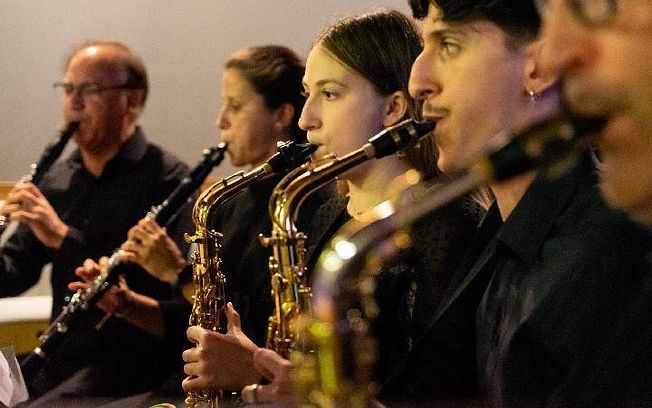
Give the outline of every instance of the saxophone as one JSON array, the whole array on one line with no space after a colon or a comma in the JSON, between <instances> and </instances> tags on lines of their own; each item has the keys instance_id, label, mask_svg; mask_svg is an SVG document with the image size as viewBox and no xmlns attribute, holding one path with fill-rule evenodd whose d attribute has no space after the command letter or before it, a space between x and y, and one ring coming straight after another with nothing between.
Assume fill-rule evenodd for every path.
<instances>
[{"instance_id":1,"label":"saxophone","mask_svg":"<svg viewBox=\"0 0 652 408\"><path fill-rule=\"evenodd\" d=\"M360 148L342 157L329 160L322 164L306 165L288 174L275 188L270 199L270 217L272 221L271 237L260 237L262 244L273 248L273 253L269 263L274 310L269 319L266 347L275 351L287 359L293 351L304 351L308 349L297 335L299 317L309 311L311 291L306 278L306 268L304 259L306 235L296 229L296 221L301 204L308 195L326 184L342 173L371 159L384 157L394 153L414 143L431 132L435 128L433 124L409 119L380 132Z\"/></svg>"},{"instance_id":2,"label":"saxophone","mask_svg":"<svg viewBox=\"0 0 652 408\"><path fill-rule=\"evenodd\" d=\"M484 184L504 180L532 169L540 169L544 175L552 178L557 177L574 164L579 154L586 149L588 136L597 132L605 122L601 120L571 120L557 117L540 122L518 134L504 147L485 156L465 174L447 183L435 186L406 203L384 202L363 215L362 219L349 221L339 230L320 255L315 268L312 313L304 324L305 334L316 351L311 355L304 355L298 363L298 400L322 407L370 407L374 396L373 369L375 361L375 344L370 332L369 320L374 318L378 312L373 295L373 281L376 274L396 253L411 244L406 227L442 206ZM408 173L404 176L402 192L414 190L418 185L418 178Z\"/></svg>"},{"instance_id":3,"label":"saxophone","mask_svg":"<svg viewBox=\"0 0 652 408\"><path fill-rule=\"evenodd\" d=\"M222 235L211 228L210 222L214 213L239 192L256 181L268 175L285 172L305 162L316 148L314 145L286 142L278 146L278 152L263 164L246 173L242 171L221 180L207 188L198 198L193 209L193 220L196 230L193 236L186 234L185 238L187 242L196 244L196 249L191 256L193 271L194 294L192 311L188 324L215 331L225 332L225 310L226 306L225 293L226 280L221 267L220 252ZM188 407L193 408L207 407L216 408L221 405L222 394L220 390L208 390L188 393L185 402Z\"/></svg>"}]
</instances>

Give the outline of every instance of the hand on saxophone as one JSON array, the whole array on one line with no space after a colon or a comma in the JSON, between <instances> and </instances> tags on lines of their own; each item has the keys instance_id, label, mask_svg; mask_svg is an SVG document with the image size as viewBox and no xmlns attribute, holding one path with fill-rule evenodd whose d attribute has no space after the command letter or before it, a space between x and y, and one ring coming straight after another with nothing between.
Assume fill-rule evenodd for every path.
<instances>
[{"instance_id":1,"label":"hand on saxophone","mask_svg":"<svg viewBox=\"0 0 652 408\"><path fill-rule=\"evenodd\" d=\"M177 245L168 235L166 229L160 226L152 219L146 217L140 220L137 225L131 228L128 233L128 240L121 245L119 255L121 261L125 261L137 263L151 275L165 282L172 283L176 283L178 274L186 264L186 260Z\"/></svg>"},{"instance_id":2,"label":"hand on saxophone","mask_svg":"<svg viewBox=\"0 0 652 408\"><path fill-rule=\"evenodd\" d=\"M11 191L8 195L4 206L0 209L0 213L11 219L27 225L39 241L43 243L46 247L56 249L60 248L68 232L69 228L60 218L49 202L36 186L31 183L18 183Z\"/></svg>"},{"instance_id":3,"label":"hand on saxophone","mask_svg":"<svg viewBox=\"0 0 652 408\"><path fill-rule=\"evenodd\" d=\"M189 327L187 331L188 339L196 345L195 347L184 351L182 357L185 362L184 371L188 376L181 384L186 392L194 392L204 390L239 390L245 385L258 380L260 375L255 368L253 362L254 353L259 349L241 330L240 317L233 307L231 303L227 303L226 314L228 326L227 334L223 334L196 326Z\"/></svg>"},{"instance_id":4,"label":"hand on saxophone","mask_svg":"<svg viewBox=\"0 0 652 408\"><path fill-rule=\"evenodd\" d=\"M273 350L260 348L254 355L254 365L261 375L271 382L268 384L256 384L248 385L242 389L242 397L245 402L249 404L278 404L285 407L294 407L300 405L296 399L294 372L294 365L288 360L284 358Z\"/></svg>"}]
</instances>

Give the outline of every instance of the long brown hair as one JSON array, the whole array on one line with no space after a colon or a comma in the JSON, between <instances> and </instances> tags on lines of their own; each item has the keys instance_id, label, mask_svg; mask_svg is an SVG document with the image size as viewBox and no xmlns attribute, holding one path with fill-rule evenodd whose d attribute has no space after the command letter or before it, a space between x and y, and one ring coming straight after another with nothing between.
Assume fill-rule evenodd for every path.
<instances>
[{"instance_id":1,"label":"long brown hair","mask_svg":"<svg viewBox=\"0 0 652 408\"><path fill-rule=\"evenodd\" d=\"M371 82L380 95L389 95L397 91L402 91L410 102L408 111L403 119L410 117L417 118L420 114L420 103L411 98L408 89L410 73L412 65L422 49L422 42L417 28L410 18L395 10L382 8L340 19L323 29L313 42L313 47L319 44L335 56L339 61ZM429 179L441 175L436 165L437 159L437 148L432 139L427 139L415 146L407 149L401 153L409 164L419 170Z\"/></svg>"}]
</instances>

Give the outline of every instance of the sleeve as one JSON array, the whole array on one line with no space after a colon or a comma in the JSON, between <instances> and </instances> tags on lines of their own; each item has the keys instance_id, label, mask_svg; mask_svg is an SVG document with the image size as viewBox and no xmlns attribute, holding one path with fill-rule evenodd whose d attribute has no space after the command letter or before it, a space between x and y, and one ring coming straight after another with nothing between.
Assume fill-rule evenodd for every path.
<instances>
[{"instance_id":1,"label":"sleeve","mask_svg":"<svg viewBox=\"0 0 652 408\"><path fill-rule=\"evenodd\" d=\"M48 250L49 254L53 261L56 261L60 259L64 259L73 254L77 254L85 252L87 245L83 232L74 227L69 225L69 229L60 249L56 250Z\"/></svg>"},{"instance_id":2,"label":"sleeve","mask_svg":"<svg viewBox=\"0 0 652 408\"><path fill-rule=\"evenodd\" d=\"M165 336L166 340L175 351L180 353L184 349L188 348L191 344L186 336L186 330L189 325L189 317L191 313L191 306L180 293L175 298L168 300L161 300L159 303L164 323Z\"/></svg>"},{"instance_id":3,"label":"sleeve","mask_svg":"<svg viewBox=\"0 0 652 408\"><path fill-rule=\"evenodd\" d=\"M20 225L15 232L0 249L1 258L0 265L0 297L16 296L22 293L37 283L41 275L41 271L44 265L49 262L48 255L45 249L31 233L26 226Z\"/></svg>"}]
</instances>

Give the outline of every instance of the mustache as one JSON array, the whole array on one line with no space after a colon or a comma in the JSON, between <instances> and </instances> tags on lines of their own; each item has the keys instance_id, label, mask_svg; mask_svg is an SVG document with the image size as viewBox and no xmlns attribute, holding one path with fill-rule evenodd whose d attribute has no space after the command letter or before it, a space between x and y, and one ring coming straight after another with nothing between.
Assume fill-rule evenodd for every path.
<instances>
[{"instance_id":1,"label":"mustache","mask_svg":"<svg viewBox=\"0 0 652 408\"><path fill-rule=\"evenodd\" d=\"M430 102L424 102L422 109L422 117L434 117L438 118L448 116L451 111L447 108L442 107Z\"/></svg>"}]
</instances>

